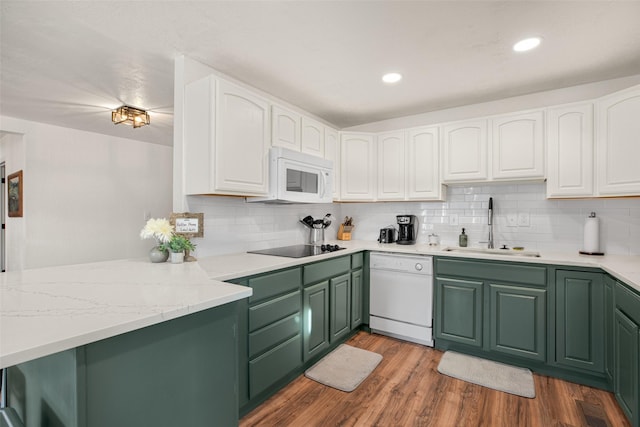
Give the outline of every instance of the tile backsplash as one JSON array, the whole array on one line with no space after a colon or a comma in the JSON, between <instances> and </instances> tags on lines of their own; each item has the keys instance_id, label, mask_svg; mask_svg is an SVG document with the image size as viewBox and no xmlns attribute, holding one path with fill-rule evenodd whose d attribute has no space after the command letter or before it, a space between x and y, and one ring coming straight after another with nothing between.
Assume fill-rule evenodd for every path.
<instances>
[{"instance_id":1,"label":"tile backsplash","mask_svg":"<svg viewBox=\"0 0 640 427\"><path fill-rule=\"evenodd\" d=\"M307 215L319 218L330 212L334 217L333 223L326 231L326 240L336 239L338 225L347 215L353 217L356 226L352 234L352 239L376 241L380 228L396 224L396 214L412 214L418 217L418 243L427 243L428 236L433 233L439 236L441 245L457 245L462 227L466 229L470 246L485 246L488 235L487 212L489 196L494 199L494 246L523 246L526 250L576 252L582 248L584 220L593 211L600 219L600 250L608 254L640 255L640 198L565 200L548 200L544 183L510 184L447 187L447 202L402 202L344 203L305 205L276 205L248 203L242 198L190 196L188 202L190 212L204 212L205 221L204 237L196 240L198 257L304 243L308 240L308 230L298 221Z\"/></svg>"}]
</instances>

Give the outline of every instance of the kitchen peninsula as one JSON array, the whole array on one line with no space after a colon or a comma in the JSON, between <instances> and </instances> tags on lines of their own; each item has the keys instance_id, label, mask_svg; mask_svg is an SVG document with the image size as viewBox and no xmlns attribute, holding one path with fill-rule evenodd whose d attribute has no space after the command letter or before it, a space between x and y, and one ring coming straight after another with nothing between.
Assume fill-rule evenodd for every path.
<instances>
[{"instance_id":1,"label":"kitchen peninsula","mask_svg":"<svg viewBox=\"0 0 640 427\"><path fill-rule=\"evenodd\" d=\"M8 395L10 406L21 408L28 426L59 422L65 426L150 425L202 425L202 420L218 419L225 425L237 423L235 383L236 350L236 301L251 296L250 288L210 280L197 263L173 264L152 264L143 258L9 272L0 277L0 367L8 367L9 388Z\"/></svg>"}]
</instances>

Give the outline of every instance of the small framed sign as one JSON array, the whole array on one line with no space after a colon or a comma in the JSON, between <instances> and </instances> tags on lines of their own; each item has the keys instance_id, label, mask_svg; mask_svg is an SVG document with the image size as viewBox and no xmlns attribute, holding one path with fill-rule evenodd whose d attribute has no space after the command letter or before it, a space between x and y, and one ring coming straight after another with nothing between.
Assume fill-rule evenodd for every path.
<instances>
[{"instance_id":1,"label":"small framed sign","mask_svg":"<svg viewBox=\"0 0 640 427\"><path fill-rule=\"evenodd\" d=\"M196 237L203 237L204 231L204 222L203 213L190 213L172 213L170 217L170 222L175 228L175 233L189 238Z\"/></svg>"},{"instance_id":2,"label":"small framed sign","mask_svg":"<svg viewBox=\"0 0 640 427\"><path fill-rule=\"evenodd\" d=\"M23 171L21 170L7 176L8 190L8 217L23 217Z\"/></svg>"}]
</instances>

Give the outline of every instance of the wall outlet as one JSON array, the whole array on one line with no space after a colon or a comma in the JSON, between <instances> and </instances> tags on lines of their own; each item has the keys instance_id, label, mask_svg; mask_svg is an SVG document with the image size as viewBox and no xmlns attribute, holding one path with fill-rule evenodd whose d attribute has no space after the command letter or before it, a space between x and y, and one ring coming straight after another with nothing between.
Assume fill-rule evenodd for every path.
<instances>
[{"instance_id":1,"label":"wall outlet","mask_svg":"<svg viewBox=\"0 0 640 427\"><path fill-rule=\"evenodd\" d=\"M144 221L149 221L147 220L151 219L151 213L147 211L144 211Z\"/></svg>"},{"instance_id":2,"label":"wall outlet","mask_svg":"<svg viewBox=\"0 0 640 427\"><path fill-rule=\"evenodd\" d=\"M449 219L449 224L452 225L458 225L458 215L456 214L450 214Z\"/></svg>"},{"instance_id":3,"label":"wall outlet","mask_svg":"<svg viewBox=\"0 0 640 427\"><path fill-rule=\"evenodd\" d=\"M529 213L523 212L520 213L519 212L517 222L518 226L530 227L530 217Z\"/></svg>"},{"instance_id":4,"label":"wall outlet","mask_svg":"<svg viewBox=\"0 0 640 427\"><path fill-rule=\"evenodd\" d=\"M516 227L518 224L518 215L516 214L507 214L507 226L510 227Z\"/></svg>"}]
</instances>

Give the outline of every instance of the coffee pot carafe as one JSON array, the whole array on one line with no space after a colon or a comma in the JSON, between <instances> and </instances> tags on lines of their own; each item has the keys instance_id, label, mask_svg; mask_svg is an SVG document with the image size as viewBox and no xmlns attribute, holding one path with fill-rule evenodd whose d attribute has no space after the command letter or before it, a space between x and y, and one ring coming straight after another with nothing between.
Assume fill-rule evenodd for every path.
<instances>
[{"instance_id":1,"label":"coffee pot carafe","mask_svg":"<svg viewBox=\"0 0 640 427\"><path fill-rule=\"evenodd\" d=\"M415 244L416 240L417 217L414 215L396 215L397 221L399 227L397 240L396 243L406 245Z\"/></svg>"}]
</instances>

